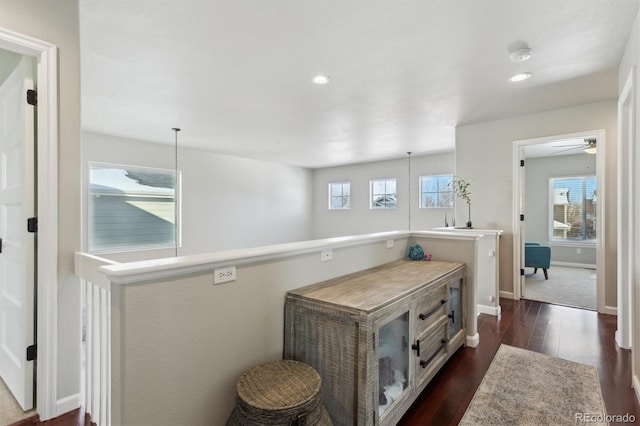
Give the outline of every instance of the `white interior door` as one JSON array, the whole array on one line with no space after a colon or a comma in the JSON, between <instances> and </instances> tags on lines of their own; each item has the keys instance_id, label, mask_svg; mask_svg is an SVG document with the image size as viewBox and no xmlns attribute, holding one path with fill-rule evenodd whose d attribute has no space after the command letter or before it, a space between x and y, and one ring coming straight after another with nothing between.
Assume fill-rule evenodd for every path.
<instances>
[{"instance_id":1,"label":"white interior door","mask_svg":"<svg viewBox=\"0 0 640 426\"><path fill-rule=\"evenodd\" d=\"M33 407L34 373L34 361L26 361L26 348L34 343L35 235L27 231L27 219L35 215L34 136L34 107L26 103L26 91L33 88L33 60L24 56L15 70L0 87L0 236L1 240L0 265L0 375L25 411Z\"/></svg>"}]
</instances>

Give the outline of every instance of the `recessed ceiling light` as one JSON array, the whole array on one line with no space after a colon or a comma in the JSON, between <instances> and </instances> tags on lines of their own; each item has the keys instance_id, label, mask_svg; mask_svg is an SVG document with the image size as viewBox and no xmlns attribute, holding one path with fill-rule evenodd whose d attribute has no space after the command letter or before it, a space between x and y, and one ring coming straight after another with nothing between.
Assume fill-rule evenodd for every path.
<instances>
[{"instance_id":1,"label":"recessed ceiling light","mask_svg":"<svg viewBox=\"0 0 640 426\"><path fill-rule=\"evenodd\" d=\"M330 81L329 77L324 75L318 75L312 78L313 83L320 85L328 84Z\"/></svg>"},{"instance_id":2,"label":"recessed ceiling light","mask_svg":"<svg viewBox=\"0 0 640 426\"><path fill-rule=\"evenodd\" d=\"M509 79L512 82L517 82L522 81L528 79L532 76L532 74L528 72L523 72L525 73L520 73L513 76Z\"/></svg>"},{"instance_id":3,"label":"recessed ceiling light","mask_svg":"<svg viewBox=\"0 0 640 426\"><path fill-rule=\"evenodd\" d=\"M510 60L515 63L518 63L526 61L532 56L532 50L529 48L522 48L515 51L510 54Z\"/></svg>"}]
</instances>

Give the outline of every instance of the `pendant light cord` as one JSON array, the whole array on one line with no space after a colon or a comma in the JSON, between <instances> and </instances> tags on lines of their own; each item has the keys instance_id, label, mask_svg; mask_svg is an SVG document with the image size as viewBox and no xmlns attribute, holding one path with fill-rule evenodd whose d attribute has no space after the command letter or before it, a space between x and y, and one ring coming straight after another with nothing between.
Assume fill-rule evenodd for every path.
<instances>
[{"instance_id":1,"label":"pendant light cord","mask_svg":"<svg viewBox=\"0 0 640 426\"><path fill-rule=\"evenodd\" d=\"M408 210L409 208L408 217L408 229L410 232L411 228L411 197L412 199L411 190L411 156L412 152L407 152L408 158Z\"/></svg>"},{"instance_id":2,"label":"pendant light cord","mask_svg":"<svg viewBox=\"0 0 640 426\"><path fill-rule=\"evenodd\" d=\"M178 240L179 236L178 223L179 223L178 216L178 181L179 174L178 169L178 132L182 130L176 127L171 129L173 130L175 135L174 148L174 168L175 172L174 195L174 235L175 257L179 256L178 255Z\"/></svg>"}]
</instances>

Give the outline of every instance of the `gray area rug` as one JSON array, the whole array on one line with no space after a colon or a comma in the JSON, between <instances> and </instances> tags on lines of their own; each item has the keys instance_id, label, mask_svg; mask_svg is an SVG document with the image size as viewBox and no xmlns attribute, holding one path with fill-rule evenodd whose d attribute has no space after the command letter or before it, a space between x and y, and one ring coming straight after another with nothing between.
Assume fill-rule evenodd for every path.
<instances>
[{"instance_id":1,"label":"gray area rug","mask_svg":"<svg viewBox=\"0 0 640 426\"><path fill-rule=\"evenodd\" d=\"M34 409L26 412L23 411L2 379L0 377L0 426L10 425L14 423L37 415Z\"/></svg>"},{"instance_id":2,"label":"gray area rug","mask_svg":"<svg viewBox=\"0 0 640 426\"><path fill-rule=\"evenodd\" d=\"M525 268L525 284L523 297L527 299L562 305L589 309L593 310L597 310L596 295L596 271L593 269L552 265L548 271L549 279L545 280L541 269L538 269L537 274L533 274L533 268Z\"/></svg>"},{"instance_id":3,"label":"gray area rug","mask_svg":"<svg viewBox=\"0 0 640 426\"><path fill-rule=\"evenodd\" d=\"M499 349L464 415L460 425L574 425L579 424L606 425L606 410L596 368L586 365L502 344Z\"/></svg>"}]
</instances>

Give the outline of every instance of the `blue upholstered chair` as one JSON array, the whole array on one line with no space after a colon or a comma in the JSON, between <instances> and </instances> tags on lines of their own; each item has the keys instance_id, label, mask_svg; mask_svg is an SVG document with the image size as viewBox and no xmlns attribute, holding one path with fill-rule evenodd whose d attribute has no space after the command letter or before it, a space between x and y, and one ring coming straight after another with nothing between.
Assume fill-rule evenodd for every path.
<instances>
[{"instance_id":1,"label":"blue upholstered chair","mask_svg":"<svg viewBox=\"0 0 640 426\"><path fill-rule=\"evenodd\" d=\"M536 273L538 268L542 268L544 273L545 279L548 279L548 269L550 268L551 250L549 246L543 246L539 243L529 243L525 242L525 267L534 267L534 274Z\"/></svg>"}]
</instances>

